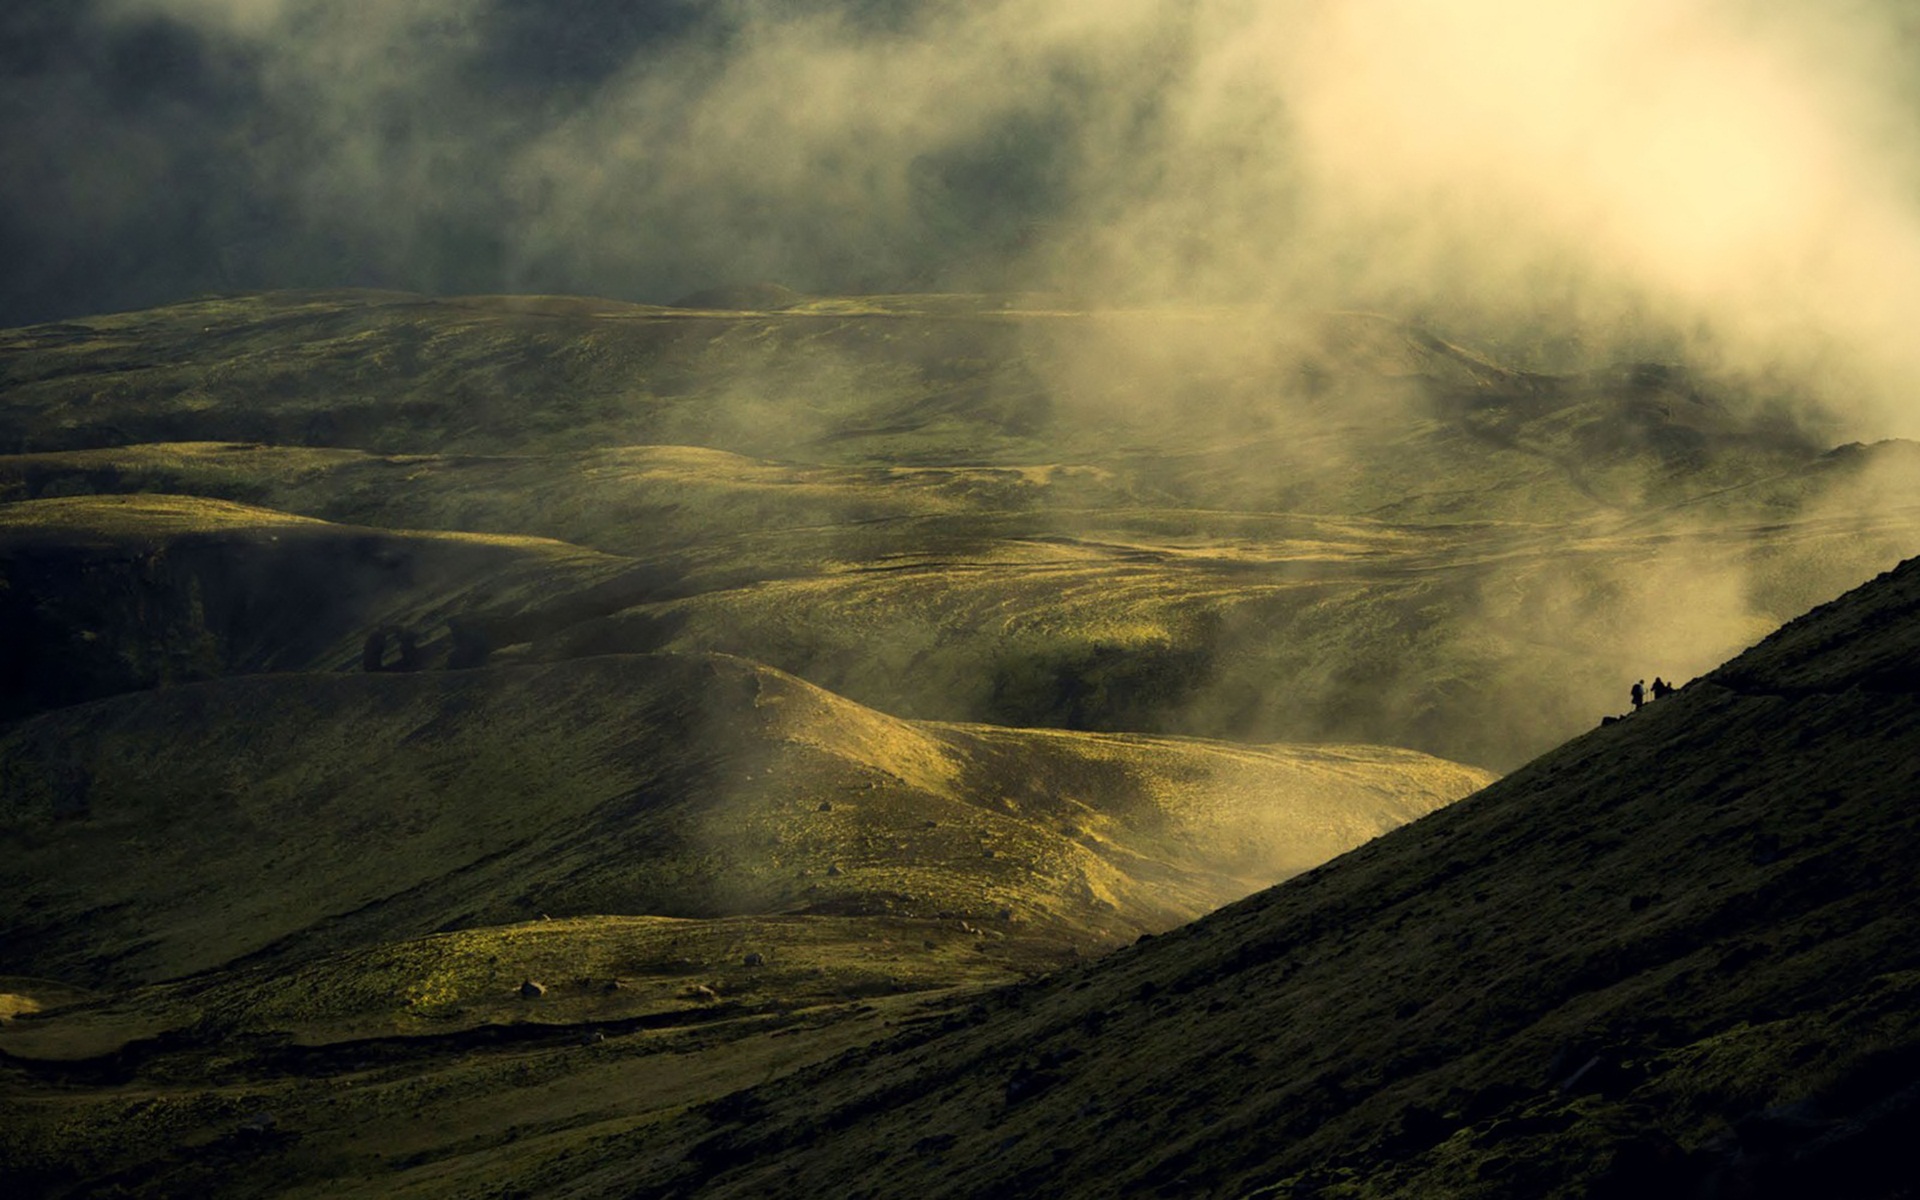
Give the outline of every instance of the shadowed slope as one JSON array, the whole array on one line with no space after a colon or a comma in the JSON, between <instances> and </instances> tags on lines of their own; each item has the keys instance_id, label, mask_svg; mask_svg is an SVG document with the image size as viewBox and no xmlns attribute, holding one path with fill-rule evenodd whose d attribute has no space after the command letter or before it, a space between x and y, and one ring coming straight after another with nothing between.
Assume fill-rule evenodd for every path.
<instances>
[{"instance_id":1,"label":"shadowed slope","mask_svg":"<svg viewBox=\"0 0 1920 1200\"><path fill-rule=\"evenodd\" d=\"M616 578L630 563L542 538L388 531L337 525L224 501L165 495L59 497L0 505L0 720L118 692L237 673L358 666L367 633L387 625L412 628L423 641L443 642L447 620L485 609L503 618Z\"/></svg>"},{"instance_id":2,"label":"shadowed slope","mask_svg":"<svg viewBox=\"0 0 1920 1200\"><path fill-rule=\"evenodd\" d=\"M608 1148L604 1163L526 1170L545 1194L858 1195L1677 1195L1884 1196L1920 1102L1911 1085L1920 1050L1920 927L1908 900L1920 886L1920 702L1910 664L1920 616L1919 561L1801 619L1677 697L1566 745L1478 795L1295 880L1136 949L1004 994L939 1035L908 1037Z\"/></svg>"}]
</instances>

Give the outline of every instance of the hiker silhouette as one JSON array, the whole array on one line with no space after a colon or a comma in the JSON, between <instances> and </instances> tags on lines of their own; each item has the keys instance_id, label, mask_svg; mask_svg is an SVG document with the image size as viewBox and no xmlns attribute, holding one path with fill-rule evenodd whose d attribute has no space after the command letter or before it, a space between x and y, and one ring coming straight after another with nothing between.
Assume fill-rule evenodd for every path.
<instances>
[{"instance_id":1,"label":"hiker silhouette","mask_svg":"<svg viewBox=\"0 0 1920 1200\"><path fill-rule=\"evenodd\" d=\"M1637 711L1645 704L1646 695L1644 681L1639 681L1632 685L1630 692L1632 707Z\"/></svg>"}]
</instances>

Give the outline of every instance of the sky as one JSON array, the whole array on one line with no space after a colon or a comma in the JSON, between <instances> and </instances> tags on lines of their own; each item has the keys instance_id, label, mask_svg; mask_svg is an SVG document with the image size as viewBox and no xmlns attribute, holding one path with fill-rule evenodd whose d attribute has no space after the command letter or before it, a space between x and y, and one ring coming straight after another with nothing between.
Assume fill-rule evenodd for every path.
<instances>
[{"instance_id":1,"label":"sky","mask_svg":"<svg viewBox=\"0 0 1920 1200\"><path fill-rule=\"evenodd\" d=\"M0 10L0 325L16 325L250 288L368 286L442 293L567 292L664 303L701 288L767 280L818 293L1029 288L1091 306L1223 303L1391 311L1478 343L1584 345L1597 357L1664 356L1801 390L1841 409L1863 436L1919 432L1920 338L1920 23L1884 0L1108 0L384 0L12 0Z\"/></svg>"}]
</instances>

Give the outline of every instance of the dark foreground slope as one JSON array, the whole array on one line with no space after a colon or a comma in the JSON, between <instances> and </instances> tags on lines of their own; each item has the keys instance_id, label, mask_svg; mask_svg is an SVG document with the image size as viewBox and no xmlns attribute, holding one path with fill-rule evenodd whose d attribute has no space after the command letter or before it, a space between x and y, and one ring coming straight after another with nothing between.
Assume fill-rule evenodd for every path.
<instances>
[{"instance_id":1,"label":"dark foreground slope","mask_svg":"<svg viewBox=\"0 0 1920 1200\"><path fill-rule=\"evenodd\" d=\"M662 1195L1911 1196L1905 1141L1920 1111L1920 921L1912 907L1920 866L1920 561L1912 561L1785 629L1677 696L1562 747L1489 789L1287 884L1119 955L999 995L935 1033L911 1034L642 1132L608 1139L592 1161L517 1164L517 1181L541 1195Z\"/></svg>"}]
</instances>

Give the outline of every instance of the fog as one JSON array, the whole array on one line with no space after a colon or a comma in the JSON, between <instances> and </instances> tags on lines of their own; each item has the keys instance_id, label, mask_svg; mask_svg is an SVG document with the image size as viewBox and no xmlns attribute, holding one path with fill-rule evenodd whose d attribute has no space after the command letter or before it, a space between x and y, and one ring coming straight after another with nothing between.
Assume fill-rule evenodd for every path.
<instances>
[{"instance_id":1,"label":"fog","mask_svg":"<svg viewBox=\"0 0 1920 1200\"><path fill-rule=\"evenodd\" d=\"M619 6L580 0L20 0L0 14L0 252L0 323L17 324L258 288L370 286L440 293L572 293L665 303L704 289L766 281L817 294L1003 290L1047 311L1107 311L1102 321L1041 321L987 338L1012 364L958 368L1028 416L1038 462L1079 454L1196 509L1336 512L1400 520L1380 491L1419 390L1366 380L1462 368L1358 312L1406 320L1513 368L1566 374L1640 359L1676 363L1739 424L1811 434L1795 447L1920 434L1920 61L1920 29L1894 3L1799 0L1270 0L841 0L670 0ZM1376 725L1300 723L1294 693L1266 686L1288 670L1323 671L1326 696L1363 689L1393 736L1507 765L1620 705L1633 678L1702 672L1787 618L1913 551L1909 458L1886 457L1842 489L1780 496L1805 536L1680 498L1666 460L1630 447L1603 463L1578 463L1579 437L1541 425L1521 449L1565 469L1532 493L1486 498L1477 519L1548 525L1583 512L1574 559L1557 546L1401 599L1409 613L1365 671L1331 653L1303 666L1284 654L1187 698L1168 728L1238 737L1376 735ZM801 355L749 330L703 362L711 401L662 416L656 439L802 460L847 412L838 398L909 367L818 339ZM1272 613L1226 619L1209 650L1227 664L1278 638ZM1405 633L1451 682L1435 691L1389 647ZM1439 520L1419 503L1470 481L1419 480L1407 520ZM907 657L918 633L901 623L870 661ZM1299 373L1322 359L1339 391L1316 398ZM1486 447L1514 448L1512 426L1478 430Z\"/></svg>"},{"instance_id":2,"label":"fog","mask_svg":"<svg viewBox=\"0 0 1920 1200\"><path fill-rule=\"evenodd\" d=\"M563 0L404 0L372 6L329 0L25 0L4 18L12 39L0 123L14 168L0 187L0 220L14 262L1 315L11 323L172 299L195 290L357 284L444 291L563 291L662 301L703 286L768 279L819 292L1021 287L1062 292L1090 305L1243 302L1392 311L1470 338L1558 337L1594 356L1648 349L1816 391L1869 433L1912 433L1910 324L1920 312L1913 38L1893 5L1694 0L1249 2L775 3L595 5Z\"/></svg>"}]
</instances>

